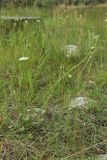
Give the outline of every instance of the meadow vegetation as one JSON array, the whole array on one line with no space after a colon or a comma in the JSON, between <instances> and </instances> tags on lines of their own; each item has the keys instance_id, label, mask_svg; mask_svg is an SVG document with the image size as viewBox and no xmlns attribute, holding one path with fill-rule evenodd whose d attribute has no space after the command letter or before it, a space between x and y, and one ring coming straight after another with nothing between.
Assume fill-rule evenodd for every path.
<instances>
[{"instance_id":1,"label":"meadow vegetation","mask_svg":"<svg viewBox=\"0 0 107 160\"><path fill-rule=\"evenodd\" d=\"M84 4L86 5L95 4L93 5L101 3L106 3L107 1L107 0L0 0L0 6L16 6L14 7L23 6L30 6L34 5L40 7L46 7L58 5L62 4L71 5L75 5Z\"/></svg>"},{"instance_id":2,"label":"meadow vegetation","mask_svg":"<svg viewBox=\"0 0 107 160\"><path fill-rule=\"evenodd\" d=\"M25 22L17 27L16 23L11 25L0 21L0 31L1 35L0 40L0 158L8 160L10 159L19 160L73 160L77 159L84 160L92 160L96 159L97 155L106 153L107 137L107 52L107 15L106 8L78 8L78 9L66 6L59 6L52 9L25 8L1 8L1 15L20 16L41 16L41 20L33 23ZM79 96L83 96L92 99L92 103L88 103L86 108L73 108L69 104L72 99ZM68 44L73 44L78 46L78 54L67 56L67 54L64 50L64 46ZM22 57L26 57L26 59L19 59Z\"/></svg>"}]
</instances>

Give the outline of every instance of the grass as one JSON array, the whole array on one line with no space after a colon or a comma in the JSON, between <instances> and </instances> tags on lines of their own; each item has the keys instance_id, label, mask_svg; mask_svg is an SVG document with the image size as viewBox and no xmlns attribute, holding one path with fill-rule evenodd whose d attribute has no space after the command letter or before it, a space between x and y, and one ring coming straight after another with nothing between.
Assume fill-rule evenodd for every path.
<instances>
[{"instance_id":1,"label":"grass","mask_svg":"<svg viewBox=\"0 0 107 160\"><path fill-rule=\"evenodd\" d=\"M107 117L106 119L107 111L107 71L107 57L106 53L107 37L107 24L105 20L107 17L106 8L80 8L76 9L62 6L49 10L40 10L36 8L27 8L19 9L9 8L1 10L1 15L22 16L30 15L31 16L41 16L42 18L39 24L38 22L32 24L26 23L20 28L16 28L16 24L12 27L1 22L0 55L0 137L1 141L0 143L1 159L5 158L6 160L10 159L21 160L73 160L77 159L84 160L89 159L94 160L97 155L106 152L105 145L107 138ZM91 98L94 102L88 104L87 109L75 109L69 108L69 103L73 97L83 96ZM78 55L67 57L67 55L62 48L67 44L74 44L78 46ZM24 56L30 58L26 61L18 61L19 58Z\"/></svg>"}]
</instances>

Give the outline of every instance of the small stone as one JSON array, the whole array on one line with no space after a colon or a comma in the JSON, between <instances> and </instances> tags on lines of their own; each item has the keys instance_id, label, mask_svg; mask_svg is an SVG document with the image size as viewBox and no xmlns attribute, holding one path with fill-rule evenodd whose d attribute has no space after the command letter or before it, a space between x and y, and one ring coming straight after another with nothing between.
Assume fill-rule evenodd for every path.
<instances>
[{"instance_id":1,"label":"small stone","mask_svg":"<svg viewBox=\"0 0 107 160\"><path fill-rule=\"evenodd\" d=\"M107 160L107 154L103 154L98 156L98 160Z\"/></svg>"},{"instance_id":2,"label":"small stone","mask_svg":"<svg viewBox=\"0 0 107 160\"><path fill-rule=\"evenodd\" d=\"M65 45L64 50L66 53L67 51L67 57L69 57L73 55L73 56L77 56L78 47L75 45Z\"/></svg>"},{"instance_id":3,"label":"small stone","mask_svg":"<svg viewBox=\"0 0 107 160\"><path fill-rule=\"evenodd\" d=\"M70 102L70 108L72 108L83 107L87 105L89 101L88 100L86 97L78 97L74 99Z\"/></svg>"}]
</instances>

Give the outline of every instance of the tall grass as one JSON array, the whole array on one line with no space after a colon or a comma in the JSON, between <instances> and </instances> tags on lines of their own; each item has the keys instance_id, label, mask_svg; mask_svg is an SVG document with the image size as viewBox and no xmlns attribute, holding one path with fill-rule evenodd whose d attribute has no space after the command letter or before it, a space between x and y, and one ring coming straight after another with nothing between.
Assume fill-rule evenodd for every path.
<instances>
[{"instance_id":1,"label":"tall grass","mask_svg":"<svg viewBox=\"0 0 107 160\"><path fill-rule=\"evenodd\" d=\"M17 9L3 9L1 15L23 16L27 15L37 16L41 16L40 22L31 23L25 22L21 28L16 28L16 24L13 24L10 29L8 24L1 23L0 56L0 116L2 121L0 126L1 146L1 157L6 156L7 159L14 157L14 159L45 160L55 160L64 159L69 160L77 158L78 159L95 159L94 156L101 152L101 148L96 144L105 141L107 138L106 132L107 128L94 122L102 121L101 115L107 123L106 115L107 95L106 96L107 75L106 71L107 67L106 63L107 59L106 52L107 25L105 21L106 17L106 8L73 9L69 7L58 7L53 10L39 10L35 8ZM73 109L69 107L69 103L73 97L84 96L93 99L94 103L88 105L88 109ZM78 55L67 57L67 53L64 50L64 46L68 44L74 44L78 46ZM28 61L19 61L19 57L29 57ZM104 153L106 149L102 149Z\"/></svg>"}]
</instances>

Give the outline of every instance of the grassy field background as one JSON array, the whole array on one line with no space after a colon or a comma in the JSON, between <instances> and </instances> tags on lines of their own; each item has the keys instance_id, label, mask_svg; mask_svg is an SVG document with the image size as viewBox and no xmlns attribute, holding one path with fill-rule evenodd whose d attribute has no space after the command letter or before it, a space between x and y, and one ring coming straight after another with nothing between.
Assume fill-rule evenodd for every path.
<instances>
[{"instance_id":1,"label":"grassy field background","mask_svg":"<svg viewBox=\"0 0 107 160\"><path fill-rule=\"evenodd\" d=\"M0 22L0 31L1 35L0 40L0 140L0 156L2 160L5 156L6 160L16 159L14 160L71 160L78 159L82 160L95 159L94 157L100 154L106 153L107 135L107 55L107 8L103 7L76 8L61 6L52 9L22 8L17 9L11 8L1 9L1 15L20 16L40 16L41 20L34 23L25 22L21 27L17 28L16 24L12 25ZM69 104L72 99L81 96L87 97L93 100L93 102L87 105L87 109L73 109ZM78 51L77 55L67 55L63 48L68 44L74 44L78 46ZM25 61L19 61L18 59L24 56L30 58Z\"/></svg>"}]
</instances>

